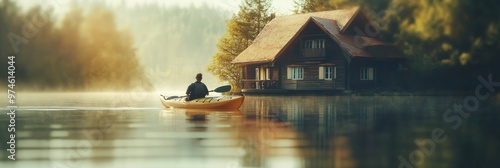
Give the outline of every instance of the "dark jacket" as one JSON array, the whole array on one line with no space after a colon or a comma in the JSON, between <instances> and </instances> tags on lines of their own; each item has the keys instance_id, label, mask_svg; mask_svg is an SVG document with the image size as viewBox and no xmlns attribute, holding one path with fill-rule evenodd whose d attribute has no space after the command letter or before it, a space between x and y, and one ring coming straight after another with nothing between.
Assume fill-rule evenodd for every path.
<instances>
[{"instance_id":1,"label":"dark jacket","mask_svg":"<svg viewBox=\"0 0 500 168\"><path fill-rule=\"evenodd\" d=\"M188 100L193 100L199 98L204 98L207 94L208 96L208 90L205 84L201 82L197 82L190 84L187 89L186 93L188 96Z\"/></svg>"}]
</instances>

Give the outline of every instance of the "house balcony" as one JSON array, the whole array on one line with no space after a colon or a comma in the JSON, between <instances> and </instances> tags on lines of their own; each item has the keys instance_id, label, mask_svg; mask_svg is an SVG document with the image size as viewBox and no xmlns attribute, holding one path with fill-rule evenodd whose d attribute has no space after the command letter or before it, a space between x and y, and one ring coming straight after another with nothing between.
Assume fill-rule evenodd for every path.
<instances>
[{"instance_id":1,"label":"house balcony","mask_svg":"<svg viewBox=\"0 0 500 168\"><path fill-rule=\"evenodd\" d=\"M280 89L280 85L278 80L257 80L243 79L243 88L241 89Z\"/></svg>"},{"instance_id":2,"label":"house balcony","mask_svg":"<svg viewBox=\"0 0 500 168\"><path fill-rule=\"evenodd\" d=\"M302 55L303 56L307 58L320 57L325 57L326 53L325 55L325 48L311 48L307 49L301 49Z\"/></svg>"}]
</instances>

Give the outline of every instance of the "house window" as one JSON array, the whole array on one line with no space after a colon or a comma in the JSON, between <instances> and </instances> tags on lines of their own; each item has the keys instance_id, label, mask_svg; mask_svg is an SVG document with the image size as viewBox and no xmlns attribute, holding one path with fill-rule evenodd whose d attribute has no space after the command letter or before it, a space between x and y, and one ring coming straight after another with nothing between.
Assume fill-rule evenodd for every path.
<instances>
[{"instance_id":1,"label":"house window","mask_svg":"<svg viewBox=\"0 0 500 168\"><path fill-rule=\"evenodd\" d=\"M333 78L333 68L332 66L328 66L324 68L325 78L325 80L332 80Z\"/></svg>"},{"instance_id":2,"label":"house window","mask_svg":"<svg viewBox=\"0 0 500 168\"><path fill-rule=\"evenodd\" d=\"M325 40L323 39L317 39L313 40L308 40L304 41L304 49L321 48L325 48Z\"/></svg>"},{"instance_id":3,"label":"house window","mask_svg":"<svg viewBox=\"0 0 500 168\"><path fill-rule=\"evenodd\" d=\"M303 80L304 72L304 68L302 67L288 67L287 70L287 79L298 80Z\"/></svg>"},{"instance_id":4,"label":"house window","mask_svg":"<svg viewBox=\"0 0 500 168\"><path fill-rule=\"evenodd\" d=\"M362 67L360 70L360 80L373 80L374 78L374 68Z\"/></svg>"},{"instance_id":5,"label":"house window","mask_svg":"<svg viewBox=\"0 0 500 168\"><path fill-rule=\"evenodd\" d=\"M255 69L255 78L256 80L260 80L260 68L258 67L256 68Z\"/></svg>"},{"instance_id":6,"label":"house window","mask_svg":"<svg viewBox=\"0 0 500 168\"><path fill-rule=\"evenodd\" d=\"M265 70L266 76L266 80L271 80L271 72L270 74L271 70L270 68L266 68Z\"/></svg>"},{"instance_id":7,"label":"house window","mask_svg":"<svg viewBox=\"0 0 500 168\"><path fill-rule=\"evenodd\" d=\"M315 47L313 48L325 48L325 44L324 39L318 39L320 40L316 40L315 43Z\"/></svg>"},{"instance_id":8,"label":"house window","mask_svg":"<svg viewBox=\"0 0 500 168\"><path fill-rule=\"evenodd\" d=\"M320 66L319 69L319 79L330 80L336 79L336 67L334 66Z\"/></svg>"},{"instance_id":9,"label":"house window","mask_svg":"<svg viewBox=\"0 0 500 168\"><path fill-rule=\"evenodd\" d=\"M304 43L304 49L308 49L313 48L313 40L306 40Z\"/></svg>"},{"instance_id":10,"label":"house window","mask_svg":"<svg viewBox=\"0 0 500 168\"><path fill-rule=\"evenodd\" d=\"M301 50L303 56L306 57L324 57L325 55L325 40L323 39L316 39L314 40L305 40L303 43L303 47Z\"/></svg>"}]
</instances>

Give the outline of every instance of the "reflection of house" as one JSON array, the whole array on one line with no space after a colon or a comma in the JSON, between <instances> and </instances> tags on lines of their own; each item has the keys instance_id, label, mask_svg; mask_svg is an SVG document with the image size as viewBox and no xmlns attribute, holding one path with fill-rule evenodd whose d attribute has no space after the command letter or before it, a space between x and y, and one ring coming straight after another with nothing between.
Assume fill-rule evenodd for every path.
<instances>
[{"instance_id":1,"label":"reflection of house","mask_svg":"<svg viewBox=\"0 0 500 168\"><path fill-rule=\"evenodd\" d=\"M262 89L297 90L357 90L391 86L396 80L404 58L394 47L371 37L377 32L366 15L359 7L346 10L337 10L284 16L278 17L269 22L249 47L234 59L233 63L243 65L243 92L258 91Z\"/></svg>"}]
</instances>

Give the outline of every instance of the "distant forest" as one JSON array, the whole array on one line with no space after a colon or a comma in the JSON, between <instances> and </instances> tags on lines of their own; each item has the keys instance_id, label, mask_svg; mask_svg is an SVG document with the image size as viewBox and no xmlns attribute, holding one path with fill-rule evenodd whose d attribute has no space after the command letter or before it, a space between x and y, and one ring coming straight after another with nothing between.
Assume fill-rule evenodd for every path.
<instances>
[{"instance_id":1,"label":"distant forest","mask_svg":"<svg viewBox=\"0 0 500 168\"><path fill-rule=\"evenodd\" d=\"M123 6L110 7L97 3L86 4L70 3L69 11L63 15L57 15L50 11L37 6L31 8L26 12L22 12L15 2L7 0L2 0L0 4L0 53L5 63L0 64L0 69L7 69L7 56L12 54L16 55L16 89L35 90L84 91L123 91L136 90L145 91L155 89L176 89L183 88L193 81L196 73L205 71L206 67L215 51L215 43L225 30L225 16L231 16L226 12L211 8L206 5L198 7L171 7L167 8L154 5L147 5L131 8ZM211 79L207 72L204 82L217 83L215 79ZM0 78L7 79L6 73L1 73ZM2 79L0 83L7 83Z\"/></svg>"}]
</instances>

